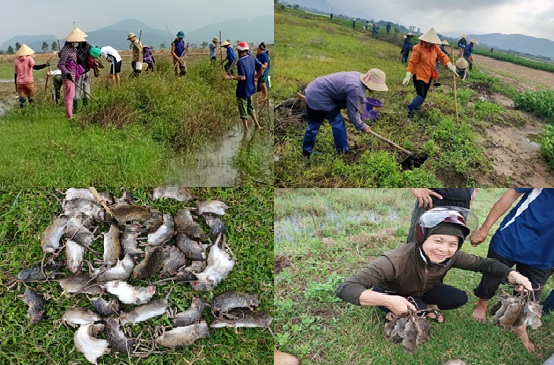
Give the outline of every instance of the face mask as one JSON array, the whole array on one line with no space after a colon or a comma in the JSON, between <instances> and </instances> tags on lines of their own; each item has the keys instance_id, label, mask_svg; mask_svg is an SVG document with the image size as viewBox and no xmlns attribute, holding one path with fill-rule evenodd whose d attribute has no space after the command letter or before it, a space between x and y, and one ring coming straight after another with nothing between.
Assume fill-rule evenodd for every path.
<instances>
[{"instance_id":1,"label":"face mask","mask_svg":"<svg viewBox=\"0 0 554 365\"><path fill-rule=\"evenodd\" d=\"M76 47L74 48L78 47L79 43L80 42L72 42L73 47Z\"/></svg>"}]
</instances>

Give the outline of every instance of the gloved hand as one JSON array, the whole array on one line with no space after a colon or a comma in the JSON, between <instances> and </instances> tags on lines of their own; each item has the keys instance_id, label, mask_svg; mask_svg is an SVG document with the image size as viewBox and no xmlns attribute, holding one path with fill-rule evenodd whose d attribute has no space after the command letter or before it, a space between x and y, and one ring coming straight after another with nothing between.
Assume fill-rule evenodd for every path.
<instances>
[{"instance_id":1,"label":"gloved hand","mask_svg":"<svg viewBox=\"0 0 554 365\"><path fill-rule=\"evenodd\" d=\"M403 79L402 84L403 85L405 86L408 85L412 76L412 73L411 72L407 72L406 75L407 76Z\"/></svg>"},{"instance_id":2,"label":"gloved hand","mask_svg":"<svg viewBox=\"0 0 554 365\"><path fill-rule=\"evenodd\" d=\"M459 76L456 71L456 67L450 62L448 62L447 66L455 75L459 77Z\"/></svg>"},{"instance_id":3,"label":"gloved hand","mask_svg":"<svg viewBox=\"0 0 554 365\"><path fill-rule=\"evenodd\" d=\"M47 67L50 66L50 62L48 59L46 62Z\"/></svg>"},{"instance_id":4,"label":"gloved hand","mask_svg":"<svg viewBox=\"0 0 554 365\"><path fill-rule=\"evenodd\" d=\"M533 290L532 285L528 278L522 275L515 271L511 271L509 275L508 276L508 280L510 284L517 285L522 285L526 290L531 291Z\"/></svg>"}]
</instances>

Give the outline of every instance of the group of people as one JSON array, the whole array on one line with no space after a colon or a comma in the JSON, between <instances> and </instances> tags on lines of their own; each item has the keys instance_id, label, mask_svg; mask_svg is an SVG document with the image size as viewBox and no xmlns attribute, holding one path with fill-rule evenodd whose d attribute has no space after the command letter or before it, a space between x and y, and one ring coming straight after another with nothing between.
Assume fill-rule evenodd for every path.
<instances>
[{"instance_id":1,"label":"group of people","mask_svg":"<svg viewBox=\"0 0 554 365\"><path fill-rule=\"evenodd\" d=\"M99 58L103 56L110 65L109 79L112 84L119 85L121 81L120 76L122 65L122 58L118 51L110 46L97 47L87 43L87 33L75 27L65 39L65 43L58 53L59 57L56 70L49 70L47 75L52 78L56 103L60 98L61 87L63 86L66 118L71 119L81 103L86 107L91 97L91 72L93 68L98 76L98 67L104 68ZM257 91L261 91L266 99L268 94L270 60L268 51L263 41L258 47L256 57L251 54L248 43L240 41L237 47L239 54L238 60L229 40L221 44L227 51L225 70L227 79L234 79L239 81L236 92L240 116L246 129L248 116L252 117L257 128L261 128L254 112L251 97ZM14 79L19 99L20 108L24 108L25 104L33 102L34 90L34 79L31 70L38 70L51 66L49 62L37 66L31 56L35 52L24 43L18 50L15 56ZM132 31L127 37L132 49L131 66L133 70L131 76L139 77L146 63L146 72L154 70L155 59L151 49L142 45L140 38ZM188 72L185 58L190 44L184 41L185 34L180 30L171 44L171 54L176 76L184 76ZM210 60L215 61L219 41L215 36L209 45ZM236 63L238 75L234 76L233 67Z\"/></svg>"},{"instance_id":2,"label":"group of people","mask_svg":"<svg viewBox=\"0 0 554 365\"><path fill-rule=\"evenodd\" d=\"M361 119L359 111L366 98L366 92L370 93L374 91L387 91L385 81L386 75L382 70L374 69L363 75L358 72L340 72L316 78L306 87L305 94L308 123L303 142L303 157L311 157L319 129L325 118L330 122L333 132L333 136L336 149L339 154L348 154L348 142L345 122L340 112L341 109L347 109L349 120L359 132L370 133L370 128ZM412 80L416 95L407 106L408 112L406 121L411 123L416 112L424 102L432 82L438 79L438 64L445 65L457 78L467 79L469 75L467 68L471 68L471 56L473 45L479 43L474 39L463 49L464 58L460 58L453 64L445 47L449 45L448 41L441 40L433 28L420 36L418 45L412 45L413 34L409 33L404 36L404 41L401 51L401 63L407 63L406 74L401 84L407 86ZM379 87L369 82L364 82L364 78L368 81L379 80Z\"/></svg>"},{"instance_id":3,"label":"group of people","mask_svg":"<svg viewBox=\"0 0 554 365\"><path fill-rule=\"evenodd\" d=\"M466 292L443 282L445 277L452 268L479 272L483 274L474 294L478 299L472 317L479 322L485 323L488 303L495 295L501 283L509 283L514 285L515 294L524 291L532 292L538 301L546 282L552 274L554 265L554 251L552 244L554 237L554 214L550 211L554 204L554 189L542 188L513 188L507 190L492 207L484 223L478 228L476 216L469 208L478 191L471 189L411 189L417 199L413 214L408 242L395 249L385 252L338 287L337 296L346 302L363 306L376 306L387 313L386 320L391 319L392 314L400 315L411 310L440 323L445 321L442 311L457 309L469 301ZM462 250L463 243L468 239L473 247L485 242L493 226L508 211L491 239L486 259ZM527 350L531 352L535 349L524 325L513 332L519 337Z\"/></svg>"}]
</instances>

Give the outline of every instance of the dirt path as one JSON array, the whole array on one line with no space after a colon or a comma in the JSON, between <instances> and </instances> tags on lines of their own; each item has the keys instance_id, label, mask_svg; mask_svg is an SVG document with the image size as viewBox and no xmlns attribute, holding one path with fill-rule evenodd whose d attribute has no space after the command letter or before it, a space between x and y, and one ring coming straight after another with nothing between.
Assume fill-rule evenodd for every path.
<instances>
[{"instance_id":1,"label":"dirt path","mask_svg":"<svg viewBox=\"0 0 554 365\"><path fill-rule=\"evenodd\" d=\"M476 140L485 150L493 165L493 172L488 174L477 174L476 181L478 185L503 186L531 186L535 187L554 186L554 172L548 170L547 165L541 155L539 145L534 142L535 137L544 131L545 122L528 113L522 112L514 109L512 100L504 95L496 93L486 95L489 100L503 106L507 112L506 119L525 121L523 126L487 124L486 131ZM537 70L497 60L483 56L475 55L475 63L478 70L497 78L521 92L531 90L551 89L554 84L554 73Z\"/></svg>"}]
</instances>

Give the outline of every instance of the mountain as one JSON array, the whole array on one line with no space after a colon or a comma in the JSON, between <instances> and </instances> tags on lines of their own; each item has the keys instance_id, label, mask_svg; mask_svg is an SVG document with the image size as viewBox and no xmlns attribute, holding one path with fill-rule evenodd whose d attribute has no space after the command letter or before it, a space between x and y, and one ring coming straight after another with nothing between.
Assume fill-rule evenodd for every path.
<instances>
[{"instance_id":1,"label":"mountain","mask_svg":"<svg viewBox=\"0 0 554 365\"><path fill-rule=\"evenodd\" d=\"M295 5L296 4L308 10L331 14L332 13L336 15L342 14L347 16L347 13L342 9L340 9L331 4L326 0L286 0L281 2L285 4Z\"/></svg>"},{"instance_id":2,"label":"mountain","mask_svg":"<svg viewBox=\"0 0 554 365\"><path fill-rule=\"evenodd\" d=\"M268 44L273 43L274 38L273 33L274 29L273 16L269 15L249 20L243 19L234 19L211 24L190 32L185 32L185 41L198 45L204 42L210 42L214 36L219 36L219 31L223 32L221 38L228 39L233 43L238 40L244 40L256 45L263 41ZM137 36L141 35L141 41L144 46L152 46L157 49L164 43L168 49L178 30L168 31L154 28L136 19L124 19L112 25L95 30L87 30L87 41L94 45L101 46L108 45L121 50L130 48L127 36L129 32L134 32ZM49 46L58 38L53 35L47 35L29 36L25 35L14 37L2 44L0 49L5 50L10 46L14 47L16 42L27 44L36 51L41 51L42 42L46 41ZM63 38L59 41L63 45Z\"/></svg>"}]
</instances>

